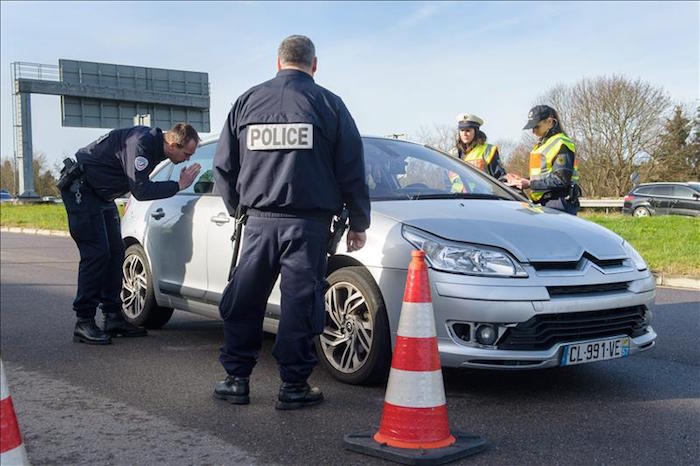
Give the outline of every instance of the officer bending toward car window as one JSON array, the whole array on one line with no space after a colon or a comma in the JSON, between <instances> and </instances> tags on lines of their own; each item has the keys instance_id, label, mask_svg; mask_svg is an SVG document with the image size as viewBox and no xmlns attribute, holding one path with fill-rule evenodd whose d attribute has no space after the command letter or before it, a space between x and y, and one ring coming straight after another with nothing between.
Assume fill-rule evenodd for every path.
<instances>
[{"instance_id":1,"label":"officer bending toward car window","mask_svg":"<svg viewBox=\"0 0 700 466\"><path fill-rule=\"evenodd\" d=\"M565 133L561 125L560 119L555 109L546 105L537 105L530 110L527 123L523 129L532 129L534 135L539 138L530 155L530 178L526 179L514 174L506 175L508 185L521 189L531 189L530 196L532 201L542 205L576 215L579 209L579 198L581 191L578 183L579 177L575 155L575 147L573 142Z\"/></svg>"},{"instance_id":2,"label":"officer bending toward car window","mask_svg":"<svg viewBox=\"0 0 700 466\"><path fill-rule=\"evenodd\" d=\"M356 251L364 246L369 223L370 203L365 179L362 142L354 121L340 98L314 82L317 60L313 43L305 36L294 35L283 40L278 51L278 72L276 77L252 88L238 98L229 114L216 149L214 167L216 183L231 216L239 206L245 210L247 218L240 260L223 294L219 308L224 324L224 345L219 359L229 376L215 386L214 396L238 404L249 404L249 377L256 363L262 344L262 329L267 300L279 274L281 278L281 314L273 354L279 366L281 382L276 409L296 409L320 403L324 398L318 387L311 388L307 380L317 362L313 349L314 337L322 332L325 324L324 295L328 285L325 279L330 224L333 215L339 213L344 203L349 211L348 251Z\"/></svg>"},{"instance_id":3,"label":"officer bending toward car window","mask_svg":"<svg viewBox=\"0 0 700 466\"><path fill-rule=\"evenodd\" d=\"M130 192L138 201L166 198L191 185L201 168L197 163L180 171L179 181L152 182L148 176L160 162L167 158L175 164L190 160L199 142L199 136L193 127L184 123L179 123L164 134L161 129L142 126L113 130L76 153L77 164L69 158L65 160L58 184L67 213L70 233L80 252L77 292L73 307L77 315L77 322L74 331L74 341L93 344L109 344L113 336L137 337L147 335L146 330L135 326L125 320L121 313L122 264L124 259L125 247L121 237L120 218L114 199ZM101 330L95 323L96 307L101 304L105 324Z\"/></svg>"}]
</instances>

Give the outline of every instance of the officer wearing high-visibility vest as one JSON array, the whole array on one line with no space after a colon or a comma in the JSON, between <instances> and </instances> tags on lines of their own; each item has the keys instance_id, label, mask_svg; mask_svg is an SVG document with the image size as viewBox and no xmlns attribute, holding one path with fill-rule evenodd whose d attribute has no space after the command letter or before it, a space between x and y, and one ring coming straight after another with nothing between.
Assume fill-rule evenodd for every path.
<instances>
[{"instance_id":1,"label":"officer wearing high-visibility vest","mask_svg":"<svg viewBox=\"0 0 700 466\"><path fill-rule=\"evenodd\" d=\"M486 134L480 130L480 126L484 123L482 119L474 115L461 113L457 115L458 129L458 134L455 142L455 146L450 153L455 156L497 179L504 177L506 172L500 159L499 150L498 146L494 144L488 144Z\"/></svg>"},{"instance_id":2,"label":"officer wearing high-visibility vest","mask_svg":"<svg viewBox=\"0 0 700 466\"><path fill-rule=\"evenodd\" d=\"M557 111L551 107L546 105L539 105L532 108L528 115L528 121L523 129L532 129L534 135L539 138L530 155L529 172L529 179L522 178L514 174L507 174L507 183L519 189L531 189L530 196L532 201L542 205L576 215L579 209L579 200L580 188L578 184L579 177L575 155L575 147L573 141L564 133Z\"/></svg>"}]
</instances>

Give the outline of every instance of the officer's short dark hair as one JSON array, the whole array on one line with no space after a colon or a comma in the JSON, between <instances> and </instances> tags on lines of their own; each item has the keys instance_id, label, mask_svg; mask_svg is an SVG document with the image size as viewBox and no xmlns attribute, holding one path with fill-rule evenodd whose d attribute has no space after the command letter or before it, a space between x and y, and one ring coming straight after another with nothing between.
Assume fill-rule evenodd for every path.
<instances>
[{"instance_id":1,"label":"officer's short dark hair","mask_svg":"<svg viewBox=\"0 0 700 466\"><path fill-rule=\"evenodd\" d=\"M278 56L282 64L289 64L300 65L306 67L312 67L315 56L315 47L313 43L308 37L301 35L293 35L284 39L279 46Z\"/></svg>"},{"instance_id":2,"label":"officer's short dark hair","mask_svg":"<svg viewBox=\"0 0 700 466\"><path fill-rule=\"evenodd\" d=\"M201 140L196 129L192 125L182 122L176 124L166 133L165 138L168 143L174 143L181 147L185 146L190 140L195 140L198 144Z\"/></svg>"}]
</instances>

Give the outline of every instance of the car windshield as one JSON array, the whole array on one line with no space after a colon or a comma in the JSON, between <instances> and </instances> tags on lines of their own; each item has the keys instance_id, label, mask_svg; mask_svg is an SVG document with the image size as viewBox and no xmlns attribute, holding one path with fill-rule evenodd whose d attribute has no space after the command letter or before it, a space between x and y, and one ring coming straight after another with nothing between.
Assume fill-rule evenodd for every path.
<instances>
[{"instance_id":1,"label":"car windshield","mask_svg":"<svg viewBox=\"0 0 700 466\"><path fill-rule=\"evenodd\" d=\"M371 199L375 200L461 199L487 199L522 200L518 195L497 183L491 178L465 163L455 158L429 147L403 141L378 138L363 138L365 163L365 173Z\"/></svg>"}]
</instances>

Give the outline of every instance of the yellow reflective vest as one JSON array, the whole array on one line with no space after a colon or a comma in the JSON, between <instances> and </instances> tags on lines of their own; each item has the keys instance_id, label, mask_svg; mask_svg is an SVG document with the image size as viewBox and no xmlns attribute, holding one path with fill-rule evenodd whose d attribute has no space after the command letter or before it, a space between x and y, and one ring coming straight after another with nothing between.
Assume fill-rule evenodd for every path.
<instances>
[{"instance_id":1,"label":"yellow reflective vest","mask_svg":"<svg viewBox=\"0 0 700 466\"><path fill-rule=\"evenodd\" d=\"M498 146L490 144L484 143L474 147L468 154L461 157L462 160L484 172L488 173L487 167L491 162L493 158L498 151ZM467 188L462 182L460 177L455 173L449 171L448 177L452 185L452 192L467 192ZM456 147L451 153L453 155L459 157Z\"/></svg>"},{"instance_id":2,"label":"yellow reflective vest","mask_svg":"<svg viewBox=\"0 0 700 466\"><path fill-rule=\"evenodd\" d=\"M562 133L557 133L541 143L535 145L530 155L529 164L529 175L530 181L542 178L545 175L552 172L553 163L563 145L575 153L575 147L573 141L567 136ZM576 159L574 159L573 175L571 179L572 183L577 183L579 179L578 166ZM533 201L539 201L545 193L544 191L536 191L532 190L530 196Z\"/></svg>"},{"instance_id":3,"label":"yellow reflective vest","mask_svg":"<svg viewBox=\"0 0 700 466\"><path fill-rule=\"evenodd\" d=\"M476 146L468 153L462 157L462 160L474 166L483 172L487 172L487 167L491 162L498 149L498 146L484 143L483 144Z\"/></svg>"}]
</instances>

